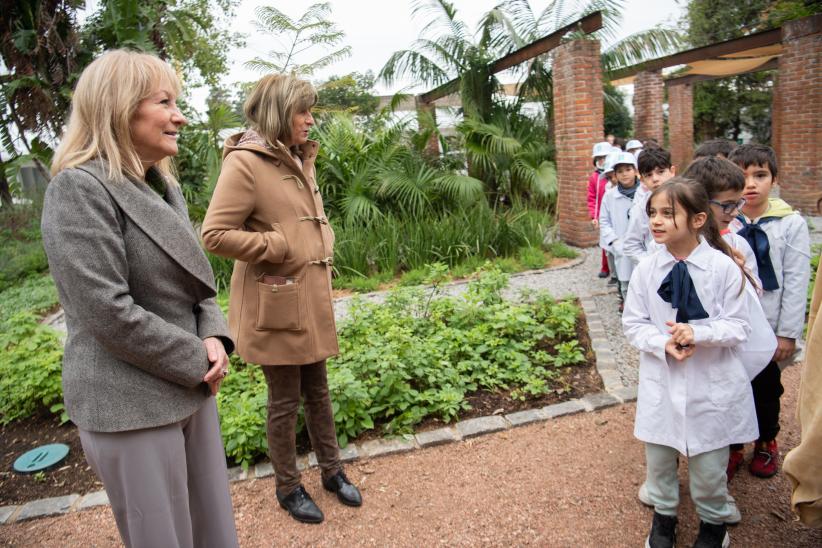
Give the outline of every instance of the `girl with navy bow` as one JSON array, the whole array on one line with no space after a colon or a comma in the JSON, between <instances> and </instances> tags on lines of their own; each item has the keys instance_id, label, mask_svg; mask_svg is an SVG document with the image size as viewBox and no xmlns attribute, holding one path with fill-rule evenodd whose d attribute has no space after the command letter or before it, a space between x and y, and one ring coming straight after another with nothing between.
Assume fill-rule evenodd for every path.
<instances>
[{"instance_id":1,"label":"girl with navy bow","mask_svg":"<svg viewBox=\"0 0 822 548\"><path fill-rule=\"evenodd\" d=\"M662 248L639 263L632 276L622 321L626 337L640 352L639 385L634 435L646 444L647 474L643 494L655 510L652 528L646 546L672 546L675 542L679 489L677 471L679 454L688 458L690 493L700 519L699 541L711 546L727 546L729 541L725 525L739 520L739 513L727 490L726 473L730 444L755 440L758 434L753 398L748 375L736 348L746 341L751 331L745 287L750 281L744 271L733 259L732 252L721 236L704 187L689 179L674 177L652 193L646 206L653 238Z\"/></svg>"}]
</instances>

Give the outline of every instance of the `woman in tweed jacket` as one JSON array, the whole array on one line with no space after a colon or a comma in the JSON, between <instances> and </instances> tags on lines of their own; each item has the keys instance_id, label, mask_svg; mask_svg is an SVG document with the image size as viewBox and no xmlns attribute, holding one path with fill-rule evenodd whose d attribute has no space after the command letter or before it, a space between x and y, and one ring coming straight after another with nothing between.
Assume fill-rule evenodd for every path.
<instances>
[{"instance_id":1,"label":"woman in tweed jacket","mask_svg":"<svg viewBox=\"0 0 822 548\"><path fill-rule=\"evenodd\" d=\"M52 164L53 178L47 190L42 221L43 242L65 314L68 332L63 363L63 388L66 410L78 429L87 461L104 483L123 542L130 547L223 547L238 546L215 401L233 346L223 315L216 304L213 274L189 220L183 196L170 171L169 157L177 154L177 130L186 123L175 102L181 86L171 66L151 55L115 49L103 55L84 69L73 96L71 120Z\"/></svg>"}]
</instances>

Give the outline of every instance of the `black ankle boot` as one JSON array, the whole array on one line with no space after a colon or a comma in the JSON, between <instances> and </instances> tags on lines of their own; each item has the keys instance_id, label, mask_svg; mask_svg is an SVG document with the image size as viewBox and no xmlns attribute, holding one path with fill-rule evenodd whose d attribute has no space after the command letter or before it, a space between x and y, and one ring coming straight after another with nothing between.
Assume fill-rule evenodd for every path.
<instances>
[{"instance_id":1,"label":"black ankle boot","mask_svg":"<svg viewBox=\"0 0 822 548\"><path fill-rule=\"evenodd\" d=\"M277 492L277 498L280 505L283 509L287 510L292 517L296 520L305 523L320 523L324 520L324 516L322 512L314 502L301 484L297 488L288 495L283 497Z\"/></svg>"},{"instance_id":2,"label":"black ankle boot","mask_svg":"<svg viewBox=\"0 0 822 548\"><path fill-rule=\"evenodd\" d=\"M727 528L725 524L711 524L700 520L700 524L698 536L693 546L695 548L728 548L730 545L730 540L727 532Z\"/></svg>"},{"instance_id":3,"label":"black ankle boot","mask_svg":"<svg viewBox=\"0 0 822 548\"><path fill-rule=\"evenodd\" d=\"M653 522L651 531L645 542L645 548L673 548L676 543L676 528L678 520L676 516L670 516L664 515L654 512Z\"/></svg>"},{"instance_id":4,"label":"black ankle boot","mask_svg":"<svg viewBox=\"0 0 822 548\"><path fill-rule=\"evenodd\" d=\"M362 503L361 495L359 491L348 479L343 471L339 471L334 475L322 481L324 489L336 493L337 497L341 503L350 506L359 507Z\"/></svg>"}]
</instances>

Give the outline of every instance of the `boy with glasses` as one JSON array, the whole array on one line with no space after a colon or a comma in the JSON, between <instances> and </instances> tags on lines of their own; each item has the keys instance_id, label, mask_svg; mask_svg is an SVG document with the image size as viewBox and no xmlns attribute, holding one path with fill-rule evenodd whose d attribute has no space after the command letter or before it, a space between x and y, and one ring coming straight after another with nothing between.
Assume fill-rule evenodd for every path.
<instances>
[{"instance_id":1,"label":"boy with glasses","mask_svg":"<svg viewBox=\"0 0 822 548\"><path fill-rule=\"evenodd\" d=\"M747 143L731 151L729 159L743 170L745 179L743 195L746 201L738 218L730 223L730 228L746 239L754 253L762 288L761 303L770 324L777 338L778 345L771 361L752 382L759 432L759 438L755 445L753 458L749 466L751 473L759 477L767 478L777 474L779 454L775 438L779 430L780 397L783 392L779 363L791 359L796 349L796 341L803 333L810 269L810 248L808 227L802 216L781 199L770 197L770 192L777 183L778 169L776 155L771 147Z\"/></svg>"}]
</instances>

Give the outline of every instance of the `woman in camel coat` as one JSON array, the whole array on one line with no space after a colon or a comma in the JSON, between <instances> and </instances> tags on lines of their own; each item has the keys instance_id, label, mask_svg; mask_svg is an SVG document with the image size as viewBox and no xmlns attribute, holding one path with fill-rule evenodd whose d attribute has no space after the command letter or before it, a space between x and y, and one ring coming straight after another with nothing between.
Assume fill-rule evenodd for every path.
<instances>
[{"instance_id":1,"label":"woman in camel coat","mask_svg":"<svg viewBox=\"0 0 822 548\"><path fill-rule=\"evenodd\" d=\"M229 306L229 327L239 355L248 362L262 365L269 389L267 434L269 449L277 481L278 502L298 521L317 523L324 518L301 484L296 462L295 428L301 394L304 399L306 425L322 471L324 488L336 493L342 503L359 507L361 496L342 471L326 377L326 359L338 353L331 289L331 274L334 236L324 212L314 169L319 144L307 138L314 121L310 111L318 98L312 84L288 75L269 75L260 80L243 107L251 129L228 138L225 144L222 170L203 224L202 234L206 250L235 260Z\"/></svg>"}]
</instances>

